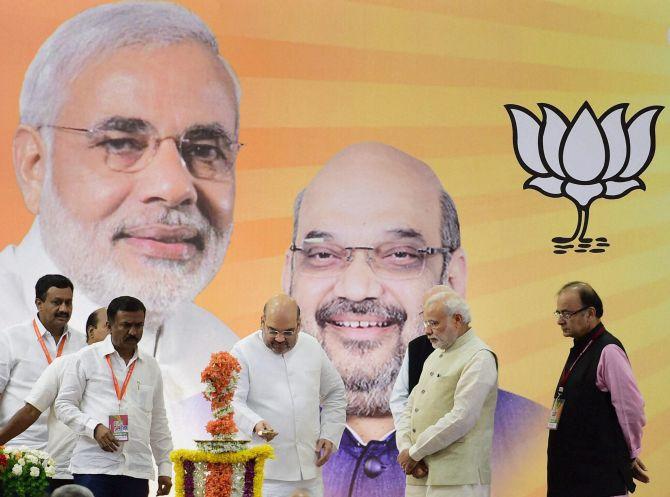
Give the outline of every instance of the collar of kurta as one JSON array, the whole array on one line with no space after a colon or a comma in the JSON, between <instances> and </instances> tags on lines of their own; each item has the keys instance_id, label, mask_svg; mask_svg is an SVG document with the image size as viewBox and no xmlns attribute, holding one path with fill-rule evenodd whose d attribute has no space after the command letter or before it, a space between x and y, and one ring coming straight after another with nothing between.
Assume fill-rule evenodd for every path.
<instances>
[{"instance_id":1,"label":"collar of kurta","mask_svg":"<svg viewBox=\"0 0 670 497\"><path fill-rule=\"evenodd\" d=\"M111 333L101 342L97 350L98 354L103 358L108 355L116 353L120 357L113 344L111 340ZM143 355L140 351L139 346L137 346L134 354L128 362L127 364L131 364L136 357L137 360L141 360Z\"/></svg>"},{"instance_id":2,"label":"collar of kurta","mask_svg":"<svg viewBox=\"0 0 670 497\"><path fill-rule=\"evenodd\" d=\"M594 328L585 335L581 337L573 339L574 344L574 348L580 349L586 345L590 340L600 329L604 329L604 325L602 323L598 323Z\"/></svg>"},{"instance_id":3,"label":"collar of kurta","mask_svg":"<svg viewBox=\"0 0 670 497\"><path fill-rule=\"evenodd\" d=\"M37 325L38 329L40 332L42 337L46 336L47 334L51 335L51 334L45 327L41 321L38 315L36 314L34 318L34 320ZM62 336L66 336L69 341L70 337L70 333L67 323L64 328L63 333L61 336L62 340ZM31 325L32 327L32 322Z\"/></svg>"},{"instance_id":4,"label":"collar of kurta","mask_svg":"<svg viewBox=\"0 0 670 497\"><path fill-rule=\"evenodd\" d=\"M448 349L443 350L454 351L458 349L468 342L472 340L475 336L474 330L471 327L468 331L459 337L457 339Z\"/></svg>"}]
</instances>

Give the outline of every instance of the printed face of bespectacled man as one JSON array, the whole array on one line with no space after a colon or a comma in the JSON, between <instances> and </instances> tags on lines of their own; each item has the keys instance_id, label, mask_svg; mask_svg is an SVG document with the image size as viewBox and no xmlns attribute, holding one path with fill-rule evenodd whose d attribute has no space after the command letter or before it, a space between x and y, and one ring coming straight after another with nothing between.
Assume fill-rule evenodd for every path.
<instances>
[{"instance_id":1,"label":"printed face of bespectacled man","mask_svg":"<svg viewBox=\"0 0 670 497\"><path fill-rule=\"evenodd\" d=\"M307 188L301 206L295 242L298 249L287 253L283 284L299 304L303 318L303 329L317 337L343 378L348 393L348 414L356 416L389 416L389 397L408 342L422 332L421 306L424 292L440 281L443 268L442 253L426 254L421 250L442 247L441 236L440 182L427 165L389 146L376 143L365 143L348 147L329 162ZM465 260L460 248L449 255L448 282L459 292L463 293L465 282ZM347 247L368 247L376 250L363 249L342 250Z\"/></svg>"},{"instance_id":2,"label":"printed face of bespectacled man","mask_svg":"<svg viewBox=\"0 0 670 497\"><path fill-rule=\"evenodd\" d=\"M29 127L20 127L15 137L15 163L27 206L39 215L42 237L49 253L64 274L69 274L93 300L104 301L117 294L133 294L143 299L150 310L161 312L181 301L190 300L210 281L220 266L228 244L233 212L235 188L234 163L237 139L237 110L232 79L215 56L193 41L161 46L125 47L88 64L69 87L67 97L55 123L44 123L41 133ZM46 132L53 132L53 147L50 155L41 136Z\"/></svg>"}]
</instances>

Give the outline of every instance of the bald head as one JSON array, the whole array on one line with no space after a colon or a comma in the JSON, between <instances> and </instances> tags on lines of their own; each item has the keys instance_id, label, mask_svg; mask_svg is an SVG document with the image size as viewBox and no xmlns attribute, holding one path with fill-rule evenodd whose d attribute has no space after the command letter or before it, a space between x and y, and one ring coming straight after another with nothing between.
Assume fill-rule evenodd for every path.
<instances>
[{"instance_id":1,"label":"bald head","mask_svg":"<svg viewBox=\"0 0 670 497\"><path fill-rule=\"evenodd\" d=\"M286 315L287 317L292 316L297 319L300 315L300 311L297 302L291 297L285 294L279 294L272 297L265 303L263 312L264 318Z\"/></svg>"},{"instance_id":2,"label":"bald head","mask_svg":"<svg viewBox=\"0 0 670 497\"><path fill-rule=\"evenodd\" d=\"M105 339L109 333L109 329L107 327L107 309L103 307L92 312L89 316L86 323L86 333L87 341L88 345L99 342Z\"/></svg>"},{"instance_id":3,"label":"bald head","mask_svg":"<svg viewBox=\"0 0 670 497\"><path fill-rule=\"evenodd\" d=\"M389 397L408 342L423 332L421 316L422 296L432 286L448 281L461 294L465 289L465 261L460 245L459 225L455 207L436 175L427 164L389 145L367 142L348 146L331 158L295 201L293 246L286 255L283 288L296 299L302 311L305 332L315 335L344 380L347 390L348 414L362 416L383 416L389 413Z\"/></svg>"},{"instance_id":4,"label":"bald head","mask_svg":"<svg viewBox=\"0 0 670 497\"><path fill-rule=\"evenodd\" d=\"M265 304L261 323L264 343L274 352L280 354L286 353L294 347L297 342L300 323L300 310L295 300L287 295L283 294L279 294L269 299Z\"/></svg>"}]
</instances>

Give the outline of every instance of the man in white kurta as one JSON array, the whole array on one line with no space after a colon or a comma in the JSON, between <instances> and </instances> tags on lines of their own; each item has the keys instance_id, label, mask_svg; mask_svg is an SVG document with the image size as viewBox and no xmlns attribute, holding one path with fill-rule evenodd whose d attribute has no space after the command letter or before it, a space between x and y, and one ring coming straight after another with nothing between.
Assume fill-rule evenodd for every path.
<instances>
[{"instance_id":1,"label":"man in white kurta","mask_svg":"<svg viewBox=\"0 0 670 497\"><path fill-rule=\"evenodd\" d=\"M85 335L68 326L73 308L73 286L69 278L56 274L47 274L33 281L33 300L38 312L23 322L14 325L0 331L0 425L5 426L14 414L23 407L32 387L51 363L59 357L76 353L86 345ZM35 449L46 450L48 438L47 422L48 414L44 411L30 427L13 438L7 445L16 447L25 446Z\"/></svg>"},{"instance_id":2,"label":"man in white kurta","mask_svg":"<svg viewBox=\"0 0 670 497\"><path fill-rule=\"evenodd\" d=\"M241 372L234 399L235 420L242 434L252 438L253 442L260 443L264 440L272 443L276 458L266 463L263 497L286 497L298 489L305 489L314 497L322 497L323 491L320 468L337 448L345 425L346 410L345 389L341 378L315 338L300 331L299 310L294 300L285 295L279 295L266 302L260 329L238 342L231 351L241 364Z\"/></svg>"},{"instance_id":3,"label":"man in white kurta","mask_svg":"<svg viewBox=\"0 0 670 497\"><path fill-rule=\"evenodd\" d=\"M423 306L426 334L435 350L426 360L418 383L410 395L408 404L396 426L399 452L398 461L407 474L406 497L488 497L490 493L491 474L490 461L493 433L493 423L497 394L497 368L495 356L488 346L478 338L470 326L470 312L466 302L458 295L441 293L429 298Z\"/></svg>"}]
</instances>

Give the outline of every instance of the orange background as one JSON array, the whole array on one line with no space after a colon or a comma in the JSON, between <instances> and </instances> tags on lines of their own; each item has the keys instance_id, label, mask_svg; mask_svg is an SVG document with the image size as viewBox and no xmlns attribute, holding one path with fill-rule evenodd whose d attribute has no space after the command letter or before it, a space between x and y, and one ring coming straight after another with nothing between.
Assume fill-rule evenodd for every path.
<instances>
[{"instance_id":1,"label":"orange background","mask_svg":"<svg viewBox=\"0 0 670 497\"><path fill-rule=\"evenodd\" d=\"M607 236L612 244L605 254L552 255L550 238L573 232L577 212L567 200L548 198L520 188L527 176L517 164L512 147L510 121L502 105L512 102L536 111L536 102L551 102L571 117L586 99L599 114L618 102L630 102L629 116L646 105L664 105L670 94L670 9L665 2L501 1L254 1L182 1L204 19L217 35L223 55L232 63L242 82L241 139L246 145L238 159L238 189L233 240L221 272L197 300L242 336L256 328L262 304L271 293L279 291L283 254L290 241L292 200L330 156L348 143L379 139L431 163L458 206L469 265L468 294L478 331L500 355L502 387L548 406L569 345L552 320L555 290L566 280L581 279L591 282L605 300L605 322L625 344L645 399L648 420L642 454L654 481L636 492L640 497L668 495L670 473L662 471L670 457L670 401L666 394L670 379L666 352L669 348L670 238L670 122L664 110L657 125L657 156L642 177L648 188L615 201L598 200L591 210L590 236ZM0 183L2 190L0 246L19 242L33 220L23 203L12 172L11 138L18 119L18 100L23 74L39 46L62 21L99 2L74 0L0 1L1 68L0 89ZM537 440L537 453L529 454L527 475L516 475L508 496L544 495L544 440Z\"/></svg>"}]
</instances>

